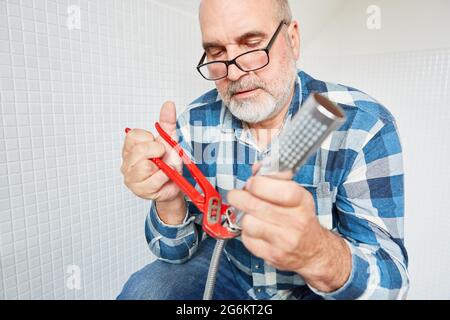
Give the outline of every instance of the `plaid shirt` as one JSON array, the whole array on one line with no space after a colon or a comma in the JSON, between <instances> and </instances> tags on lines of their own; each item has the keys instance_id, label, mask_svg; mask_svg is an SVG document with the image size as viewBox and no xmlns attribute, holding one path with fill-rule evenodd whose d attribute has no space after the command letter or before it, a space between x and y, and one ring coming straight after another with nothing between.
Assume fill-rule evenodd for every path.
<instances>
[{"instance_id":1,"label":"plaid shirt","mask_svg":"<svg viewBox=\"0 0 450 320\"><path fill-rule=\"evenodd\" d=\"M339 234L349 245L352 255L352 269L350 277L344 286L331 293L320 292L307 284L298 273L277 270L249 252L239 238L228 241L225 251L227 257L232 263L239 284L253 299L301 299L307 297L330 299L392 299L405 298L409 287L407 269L408 259L403 239L404 205L402 150L394 118L382 105L361 91L345 86L318 81L301 71L298 75L293 99L287 117L294 115L312 92L319 92L340 105L346 112L347 122L332 135L295 175L294 180L311 192L315 200L317 215L321 225ZM203 173L225 200L228 191L242 188L251 174L251 165L263 156L248 130L229 111L223 104L216 89L195 100L177 120L179 142L195 162ZM183 263L192 257L199 244L206 236L201 227L201 215L194 205L188 201L186 217L183 224L176 226L165 225L159 218L153 203L146 220L145 233L150 250L160 259L172 263ZM194 181L185 168L183 175L195 186Z\"/></svg>"}]
</instances>

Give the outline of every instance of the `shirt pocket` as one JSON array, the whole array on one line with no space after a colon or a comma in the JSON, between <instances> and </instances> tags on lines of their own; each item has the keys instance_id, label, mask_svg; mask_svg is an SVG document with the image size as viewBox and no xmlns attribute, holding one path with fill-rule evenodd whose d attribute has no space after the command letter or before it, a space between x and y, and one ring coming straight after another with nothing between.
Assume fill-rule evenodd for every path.
<instances>
[{"instance_id":1,"label":"shirt pocket","mask_svg":"<svg viewBox=\"0 0 450 320\"><path fill-rule=\"evenodd\" d=\"M333 193L330 186L330 182L320 182L314 185L302 184L302 186L312 194L315 202L316 212L319 222L323 227L329 230L333 229L333 213L332 215L333 207Z\"/></svg>"}]
</instances>

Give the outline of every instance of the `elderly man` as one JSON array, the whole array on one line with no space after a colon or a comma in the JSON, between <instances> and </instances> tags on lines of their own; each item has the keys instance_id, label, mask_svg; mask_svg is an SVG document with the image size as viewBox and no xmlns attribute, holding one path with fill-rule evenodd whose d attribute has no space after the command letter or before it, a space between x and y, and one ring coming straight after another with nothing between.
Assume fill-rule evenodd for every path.
<instances>
[{"instance_id":1,"label":"elderly man","mask_svg":"<svg viewBox=\"0 0 450 320\"><path fill-rule=\"evenodd\" d=\"M215 81L216 89L197 99L177 118L174 103L166 102L160 111L160 124L193 156L196 163L230 205L244 211L241 236L227 243L217 279L214 299L397 299L405 297L408 289L407 256L403 239L403 222L404 208L402 151L394 118L385 108L367 95L355 89L314 79L295 67L300 54L298 22L292 20L289 3L285 0L203 0L200 7L200 21L204 51L198 69L205 79ZM141 198L153 200L145 225L145 234L150 249L159 259L132 275L117 299L201 299L214 241L201 231L199 211L186 199L176 185L147 158L156 157L170 160L167 145L147 131L135 129L128 134L124 145L122 170L127 187ZM298 111L304 101L313 92L319 92L340 105L346 112L347 122L331 136L295 175L293 180L269 177L252 177L252 165L270 149L271 140L287 120Z\"/></svg>"}]
</instances>

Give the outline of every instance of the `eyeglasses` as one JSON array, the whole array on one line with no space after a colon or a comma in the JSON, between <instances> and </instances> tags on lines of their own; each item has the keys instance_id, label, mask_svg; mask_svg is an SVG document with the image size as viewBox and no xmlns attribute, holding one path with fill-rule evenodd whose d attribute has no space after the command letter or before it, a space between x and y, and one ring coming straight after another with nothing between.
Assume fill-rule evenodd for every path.
<instances>
[{"instance_id":1,"label":"eyeglasses","mask_svg":"<svg viewBox=\"0 0 450 320\"><path fill-rule=\"evenodd\" d=\"M216 81L228 77L228 66L235 64L241 71L246 72L256 71L265 67L269 64L270 60L269 56L269 52L282 28L285 25L289 25L284 21L282 21L275 32L266 48L253 50L244 53L236 57L232 60L228 60L215 61L204 63L207 53L204 53L197 67L198 72L207 80Z\"/></svg>"}]
</instances>

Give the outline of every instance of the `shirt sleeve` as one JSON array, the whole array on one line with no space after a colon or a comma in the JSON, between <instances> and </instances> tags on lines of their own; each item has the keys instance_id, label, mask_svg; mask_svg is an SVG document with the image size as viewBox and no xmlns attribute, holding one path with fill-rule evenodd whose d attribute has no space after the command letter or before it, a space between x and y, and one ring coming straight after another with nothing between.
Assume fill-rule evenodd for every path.
<instances>
[{"instance_id":1,"label":"shirt sleeve","mask_svg":"<svg viewBox=\"0 0 450 320\"><path fill-rule=\"evenodd\" d=\"M343 286L334 292L328 293L321 292L310 287L313 292L327 299L405 299L409 286L409 278L407 270L408 258L404 243L403 227L404 219L404 179L402 153L401 145L396 125L393 121L385 122L379 121L363 138L362 147L354 159L353 165L343 184L339 186L336 200L337 214L337 224L334 230L344 238L351 251L352 261L352 270L348 280ZM357 134L361 137L361 131Z\"/></svg>"},{"instance_id":2,"label":"shirt sleeve","mask_svg":"<svg viewBox=\"0 0 450 320\"><path fill-rule=\"evenodd\" d=\"M190 217L188 208L186 211L186 215L182 224L174 226L166 224L159 218L154 201L152 204L146 220L145 227L145 235L150 250L158 259L175 264L180 264L189 260L197 249L198 241L198 234L197 229L194 224L194 216Z\"/></svg>"},{"instance_id":3,"label":"shirt sleeve","mask_svg":"<svg viewBox=\"0 0 450 320\"><path fill-rule=\"evenodd\" d=\"M145 235L150 251L159 259L169 263L180 264L189 260L198 248L198 244L202 236L201 230L195 225L193 212L195 211L192 204L187 201L185 217L183 223L179 225L168 225L163 222L158 215L155 203L152 202L150 210L146 218L145 225ZM186 111L177 119L177 128L178 142L188 156L191 156L191 146L189 130L188 126L189 122L186 118ZM186 177L187 171L183 170L184 177Z\"/></svg>"}]
</instances>

